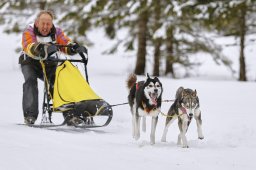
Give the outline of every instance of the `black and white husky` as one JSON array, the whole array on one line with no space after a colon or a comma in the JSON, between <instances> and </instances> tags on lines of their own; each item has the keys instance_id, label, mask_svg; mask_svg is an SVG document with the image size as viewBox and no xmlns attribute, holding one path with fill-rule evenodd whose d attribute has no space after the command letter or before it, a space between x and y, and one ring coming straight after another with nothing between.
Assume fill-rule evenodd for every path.
<instances>
[{"instance_id":1,"label":"black and white husky","mask_svg":"<svg viewBox=\"0 0 256 170\"><path fill-rule=\"evenodd\" d=\"M128 101L131 109L132 117L132 134L134 139L137 140L140 138L140 121L142 116L143 118L143 124L142 129L145 133L146 129L146 116L150 116L152 117L151 126L150 143L155 145L155 135L156 127L158 119L159 110L161 106L162 94L163 90L162 85L158 78L156 77L152 78L151 79L147 73L147 77L146 81L141 81L137 82L137 77L135 74L131 74L128 79L127 81L127 85L130 91L129 90Z\"/></svg>"},{"instance_id":2,"label":"black and white husky","mask_svg":"<svg viewBox=\"0 0 256 170\"><path fill-rule=\"evenodd\" d=\"M177 118L178 118L178 124L180 132L178 136L178 140L177 144L182 146L183 147L187 148L188 146L187 139L185 135L188 129L190 123L193 117L195 118L197 126L198 137L199 139L203 139L204 137L202 133L202 124L200 107L199 103L199 99L197 95L197 91L195 89L194 91L190 89L185 89L181 86L177 91L174 103L171 106L168 112L166 119L165 127L161 141L166 143L166 137L168 130L169 127L173 121Z\"/></svg>"}]
</instances>

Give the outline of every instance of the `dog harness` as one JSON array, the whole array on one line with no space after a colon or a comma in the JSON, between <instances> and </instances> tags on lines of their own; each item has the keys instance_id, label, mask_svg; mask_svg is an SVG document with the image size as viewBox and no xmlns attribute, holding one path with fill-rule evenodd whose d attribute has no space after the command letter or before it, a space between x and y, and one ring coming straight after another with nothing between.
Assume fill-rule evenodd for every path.
<instances>
[{"instance_id":1,"label":"dog harness","mask_svg":"<svg viewBox=\"0 0 256 170\"><path fill-rule=\"evenodd\" d=\"M144 109L144 111L148 113L153 110L153 111L157 109L156 107L158 106L154 105L154 106L156 106L151 109L147 108L145 103L143 102L142 101L142 105Z\"/></svg>"},{"instance_id":2,"label":"dog harness","mask_svg":"<svg viewBox=\"0 0 256 170\"><path fill-rule=\"evenodd\" d=\"M186 109L183 107L178 108L181 110L183 114L187 114Z\"/></svg>"},{"instance_id":3,"label":"dog harness","mask_svg":"<svg viewBox=\"0 0 256 170\"><path fill-rule=\"evenodd\" d=\"M190 124L193 116L188 115L186 109L184 107L180 107L180 109L182 112L182 114L186 114L188 117L188 126Z\"/></svg>"},{"instance_id":4,"label":"dog harness","mask_svg":"<svg viewBox=\"0 0 256 170\"><path fill-rule=\"evenodd\" d=\"M139 85L140 84L136 83L136 92L139 88Z\"/></svg>"}]
</instances>

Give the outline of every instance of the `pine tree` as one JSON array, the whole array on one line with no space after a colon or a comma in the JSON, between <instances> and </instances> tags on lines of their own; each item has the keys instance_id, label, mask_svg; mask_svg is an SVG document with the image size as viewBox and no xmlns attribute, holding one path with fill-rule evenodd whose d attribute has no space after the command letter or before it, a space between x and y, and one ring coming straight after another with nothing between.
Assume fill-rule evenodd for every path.
<instances>
[{"instance_id":1,"label":"pine tree","mask_svg":"<svg viewBox=\"0 0 256 170\"><path fill-rule=\"evenodd\" d=\"M208 27L212 29L217 30L220 35L226 37L235 37L239 39L239 44L233 44L240 47L239 62L239 76L238 81L247 81L246 70L246 66L244 50L246 46L245 40L247 36L256 33L255 17L256 7L256 2L253 0L241 0L237 1L233 0L231 1L216 1L213 7L209 8L209 17L207 21Z\"/></svg>"},{"instance_id":2,"label":"pine tree","mask_svg":"<svg viewBox=\"0 0 256 170\"><path fill-rule=\"evenodd\" d=\"M55 22L63 28L66 33L76 41L81 42L90 42L86 36L87 32L97 27L103 28L110 39L116 41L113 47L106 52L110 53L114 53L121 44L128 50L137 51L137 58L134 72L140 75L145 74L147 57L153 56L153 75L162 75L161 70L165 70L164 74L176 77L175 68L175 64L179 64L188 70L201 63L194 63L190 60L189 56L198 52L205 52L212 55L214 61L224 63L229 67L229 62L221 53L220 47L215 44L213 40L205 35L205 28L212 28L207 31L220 30L215 15L216 8L213 4L218 4L217 2L196 0L195 1L165 0L160 1L156 0L99 0L89 1L91 0L84 0L68 1L64 0L38 1L5 1L0 1L0 13L3 14L0 18L0 24L4 24L6 32L21 32L28 22L33 22L37 13L42 9L48 9L53 10L56 15ZM127 29L127 36L121 38L117 37L118 31L123 29ZM225 20L224 26L229 22ZM160 63L164 59L165 63ZM225 11L229 10L227 7ZM209 18L204 16L210 16Z\"/></svg>"}]
</instances>

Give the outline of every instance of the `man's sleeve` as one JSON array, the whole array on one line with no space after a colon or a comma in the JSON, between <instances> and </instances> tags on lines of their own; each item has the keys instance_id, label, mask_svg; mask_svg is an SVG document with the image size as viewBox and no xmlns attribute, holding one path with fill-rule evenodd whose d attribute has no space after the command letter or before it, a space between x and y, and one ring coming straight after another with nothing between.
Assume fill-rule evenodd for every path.
<instances>
[{"instance_id":1,"label":"man's sleeve","mask_svg":"<svg viewBox=\"0 0 256 170\"><path fill-rule=\"evenodd\" d=\"M33 58L36 56L38 56L38 51L36 50L35 49L38 44L36 38L35 33L34 35L33 29L32 27L28 27L23 33L22 38L22 47L24 52L29 56Z\"/></svg>"},{"instance_id":2,"label":"man's sleeve","mask_svg":"<svg viewBox=\"0 0 256 170\"><path fill-rule=\"evenodd\" d=\"M71 43L71 39L65 35L63 31L59 28L56 28L56 36L57 36L56 40L57 44L63 45L67 45ZM72 55L74 54L72 52L71 54L70 48L66 47L65 48L61 48L61 51L65 53L65 54Z\"/></svg>"}]
</instances>

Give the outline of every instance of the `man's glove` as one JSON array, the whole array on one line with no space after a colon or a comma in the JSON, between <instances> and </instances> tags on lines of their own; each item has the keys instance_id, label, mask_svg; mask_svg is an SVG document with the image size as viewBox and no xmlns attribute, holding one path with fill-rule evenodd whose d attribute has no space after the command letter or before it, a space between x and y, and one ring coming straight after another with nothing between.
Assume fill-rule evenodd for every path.
<instances>
[{"instance_id":1,"label":"man's glove","mask_svg":"<svg viewBox=\"0 0 256 170\"><path fill-rule=\"evenodd\" d=\"M86 53L87 55L87 48L83 46L81 46L77 43L73 43L73 45L72 43L70 49L71 53L75 54L78 53Z\"/></svg>"},{"instance_id":2,"label":"man's glove","mask_svg":"<svg viewBox=\"0 0 256 170\"><path fill-rule=\"evenodd\" d=\"M47 48L48 57L57 52L58 50L57 46L54 44L49 44L49 46Z\"/></svg>"},{"instance_id":3,"label":"man's glove","mask_svg":"<svg viewBox=\"0 0 256 170\"><path fill-rule=\"evenodd\" d=\"M43 60L47 59L50 56L58 51L58 49L56 45L48 43L47 44L45 43L38 43L35 48L35 52L36 52L38 58L36 59Z\"/></svg>"}]
</instances>

